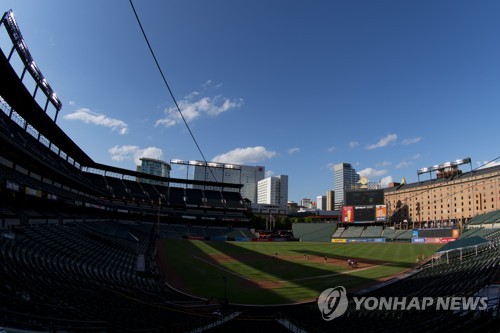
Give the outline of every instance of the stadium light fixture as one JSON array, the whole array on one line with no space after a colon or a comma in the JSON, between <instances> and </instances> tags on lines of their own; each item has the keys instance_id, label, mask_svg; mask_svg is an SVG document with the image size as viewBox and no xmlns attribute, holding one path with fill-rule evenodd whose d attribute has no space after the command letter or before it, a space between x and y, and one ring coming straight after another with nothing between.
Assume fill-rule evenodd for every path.
<instances>
[{"instance_id":1,"label":"stadium light fixture","mask_svg":"<svg viewBox=\"0 0 500 333\"><path fill-rule=\"evenodd\" d=\"M427 168L422 168L418 170L417 169L417 173L418 175L429 172L429 168L425 167Z\"/></svg>"},{"instance_id":2,"label":"stadium light fixture","mask_svg":"<svg viewBox=\"0 0 500 333\"><path fill-rule=\"evenodd\" d=\"M417 176L418 176L424 173L430 173L433 171L443 171L444 169L451 168L456 169L456 166L460 165L465 164L471 163L471 157L467 157L462 159L458 159L452 162L446 162L442 164L438 164L431 167L427 167L423 168L417 170Z\"/></svg>"},{"instance_id":3,"label":"stadium light fixture","mask_svg":"<svg viewBox=\"0 0 500 333\"><path fill-rule=\"evenodd\" d=\"M232 169L239 170L242 168L238 165L231 164L227 164L224 166L228 169Z\"/></svg>"},{"instance_id":4,"label":"stadium light fixture","mask_svg":"<svg viewBox=\"0 0 500 333\"><path fill-rule=\"evenodd\" d=\"M34 61L23 38L20 30L15 19L13 11L11 10L4 15L0 24L3 24L13 44L13 49L15 48L25 67L31 75L37 84L42 90L50 101L51 101L57 112L61 111L62 104L50 86L45 79L40 70Z\"/></svg>"},{"instance_id":5,"label":"stadium light fixture","mask_svg":"<svg viewBox=\"0 0 500 333\"><path fill-rule=\"evenodd\" d=\"M435 171L440 169L441 167L441 165L433 165L435 166L431 167L430 171Z\"/></svg>"}]
</instances>

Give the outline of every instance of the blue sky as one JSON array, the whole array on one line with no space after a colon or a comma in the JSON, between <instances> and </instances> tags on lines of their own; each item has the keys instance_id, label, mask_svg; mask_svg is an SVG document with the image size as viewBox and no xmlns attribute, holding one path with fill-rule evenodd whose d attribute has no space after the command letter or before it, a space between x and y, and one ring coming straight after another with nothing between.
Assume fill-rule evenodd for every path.
<instances>
[{"instance_id":1,"label":"blue sky","mask_svg":"<svg viewBox=\"0 0 500 333\"><path fill-rule=\"evenodd\" d=\"M183 113L207 160L265 166L268 175L289 175L289 199L299 202L303 198L315 198L333 188L333 164L347 162L371 181L399 182L404 176L409 183L417 180L417 169L466 157L472 158L474 168L500 156L499 122L500 94L500 1L298 1L163 0L135 1L134 5L162 69ZM35 61L64 104L57 124L97 162L135 170L135 161L142 156L164 159L202 160L201 156L183 123L154 63L128 1L17 0L0 2L2 12L12 9ZM172 177L185 177L185 171L174 166Z\"/></svg>"}]
</instances>

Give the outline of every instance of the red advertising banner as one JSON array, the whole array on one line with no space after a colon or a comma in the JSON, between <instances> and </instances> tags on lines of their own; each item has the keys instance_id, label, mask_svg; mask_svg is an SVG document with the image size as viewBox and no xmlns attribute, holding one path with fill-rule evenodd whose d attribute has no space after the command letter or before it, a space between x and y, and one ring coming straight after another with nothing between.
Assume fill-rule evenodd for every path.
<instances>
[{"instance_id":1,"label":"red advertising banner","mask_svg":"<svg viewBox=\"0 0 500 333\"><path fill-rule=\"evenodd\" d=\"M342 221L345 222L354 222L354 206L343 206L342 211Z\"/></svg>"},{"instance_id":2,"label":"red advertising banner","mask_svg":"<svg viewBox=\"0 0 500 333\"><path fill-rule=\"evenodd\" d=\"M447 243L453 241L455 241L455 239L450 237L428 237L430 238L425 238L425 243Z\"/></svg>"}]
</instances>

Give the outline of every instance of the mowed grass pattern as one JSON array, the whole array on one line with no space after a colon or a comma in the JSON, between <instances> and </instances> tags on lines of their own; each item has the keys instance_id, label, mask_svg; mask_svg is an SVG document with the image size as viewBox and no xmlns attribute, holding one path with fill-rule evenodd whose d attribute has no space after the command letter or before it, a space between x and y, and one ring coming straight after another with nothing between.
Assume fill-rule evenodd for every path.
<instances>
[{"instance_id":1,"label":"mowed grass pattern","mask_svg":"<svg viewBox=\"0 0 500 333\"><path fill-rule=\"evenodd\" d=\"M353 243L349 244L294 242L222 242L179 240L163 240L163 246L160 255L162 262L162 269L169 284L182 291L192 295L204 298L223 299L226 294L229 302L243 304L287 304L314 300L324 289L341 285L345 287L348 291L364 287L407 270L415 265L417 256L427 258L442 245L436 244L381 243ZM352 269L347 264L348 258L355 259L360 263L358 269Z\"/></svg>"}]
</instances>

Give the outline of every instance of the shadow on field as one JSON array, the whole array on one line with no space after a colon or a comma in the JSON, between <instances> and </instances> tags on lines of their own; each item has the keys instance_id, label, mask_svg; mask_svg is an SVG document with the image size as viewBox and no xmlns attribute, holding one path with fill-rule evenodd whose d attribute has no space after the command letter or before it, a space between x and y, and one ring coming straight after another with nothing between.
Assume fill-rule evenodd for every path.
<instances>
[{"instance_id":1,"label":"shadow on field","mask_svg":"<svg viewBox=\"0 0 500 333\"><path fill-rule=\"evenodd\" d=\"M207 252L201 249L198 245L213 245L212 242L185 240L170 240L164 240L165 248L159 252L160 270L161 274L171 286L180 291L198 297L206 298L207 302L258 304L259 292L263 287L258 282L250 278L239 275L237 271L228 269L212 258ZM290 299L269 291L274 303L278 303L283 304L290 303ZM256 296L255 300L247 301L239 295L245 294L246 291L252 293ZM231 250L224 249L218 246L217 249L226 256L231 257ZM261 294L267 294L267 289L266 292ZM226 244L222 242L219 244Z\"/></svg>"},{"instance_id":2,"label":"shadow on field","mask_svg":"<svg viewBox=\"0 0 500 333\"><path fill-rule=\"evenodd\" d=\"M355 253L350 256L343 251L341 255L340 253L334 254L328 254L328 258L336 259L345 262L347 266L348 259L356 260L359 262L367 263L373 265L383 265L389 267L411 268L414 267L414 263L400 262L395 261L381 260L370 259L358 258ZM324 253L315 251L308 250L307 252L315 256L324 256ZM302 253L305 251L294 251L298 253Z\"/></svg>"},{"instance_id":3,"label":"shadow on field","mask_svg":"<svg viewBox=\"0 0 500 333\"><path fill-rule=\"evenodd\" d=\"M344 267L335 270L318 268L322 263L323 254L316 253L319 257L314 265L303 258L304 250L297 256L296 261L282 259L273 255L265 254L242 247L230 242L204 242L204 244L220 253L225 257L225 261L232 261L238 271L231 270L225 266L224 270L220 270L220 275L227 278L228 288L234 298L229 297L229 302L242 303L264 304L271 299L273 304L285 304L293 302L299 299L304 300L314 301L324 289L341 285L348 287L366 286L377 282L377 280L349 274L354 271ZM265 302L259 301L257 297L244 293L238 288L244 288L250 286L256 289L250 291L255 294L259 293L264 297L268 298ZM193 253L207 257L207 254L202 254L192 242ZM254 276L241 272L258 272ZM246 266L250 268L240 270L241 266ZM316 255L308 250L309 256ZM286 291L279 289L287 287ZM222 262L216 265L222 266ZM248 279L244 280L242 276Z\"/></svg>"}]
</instances>

